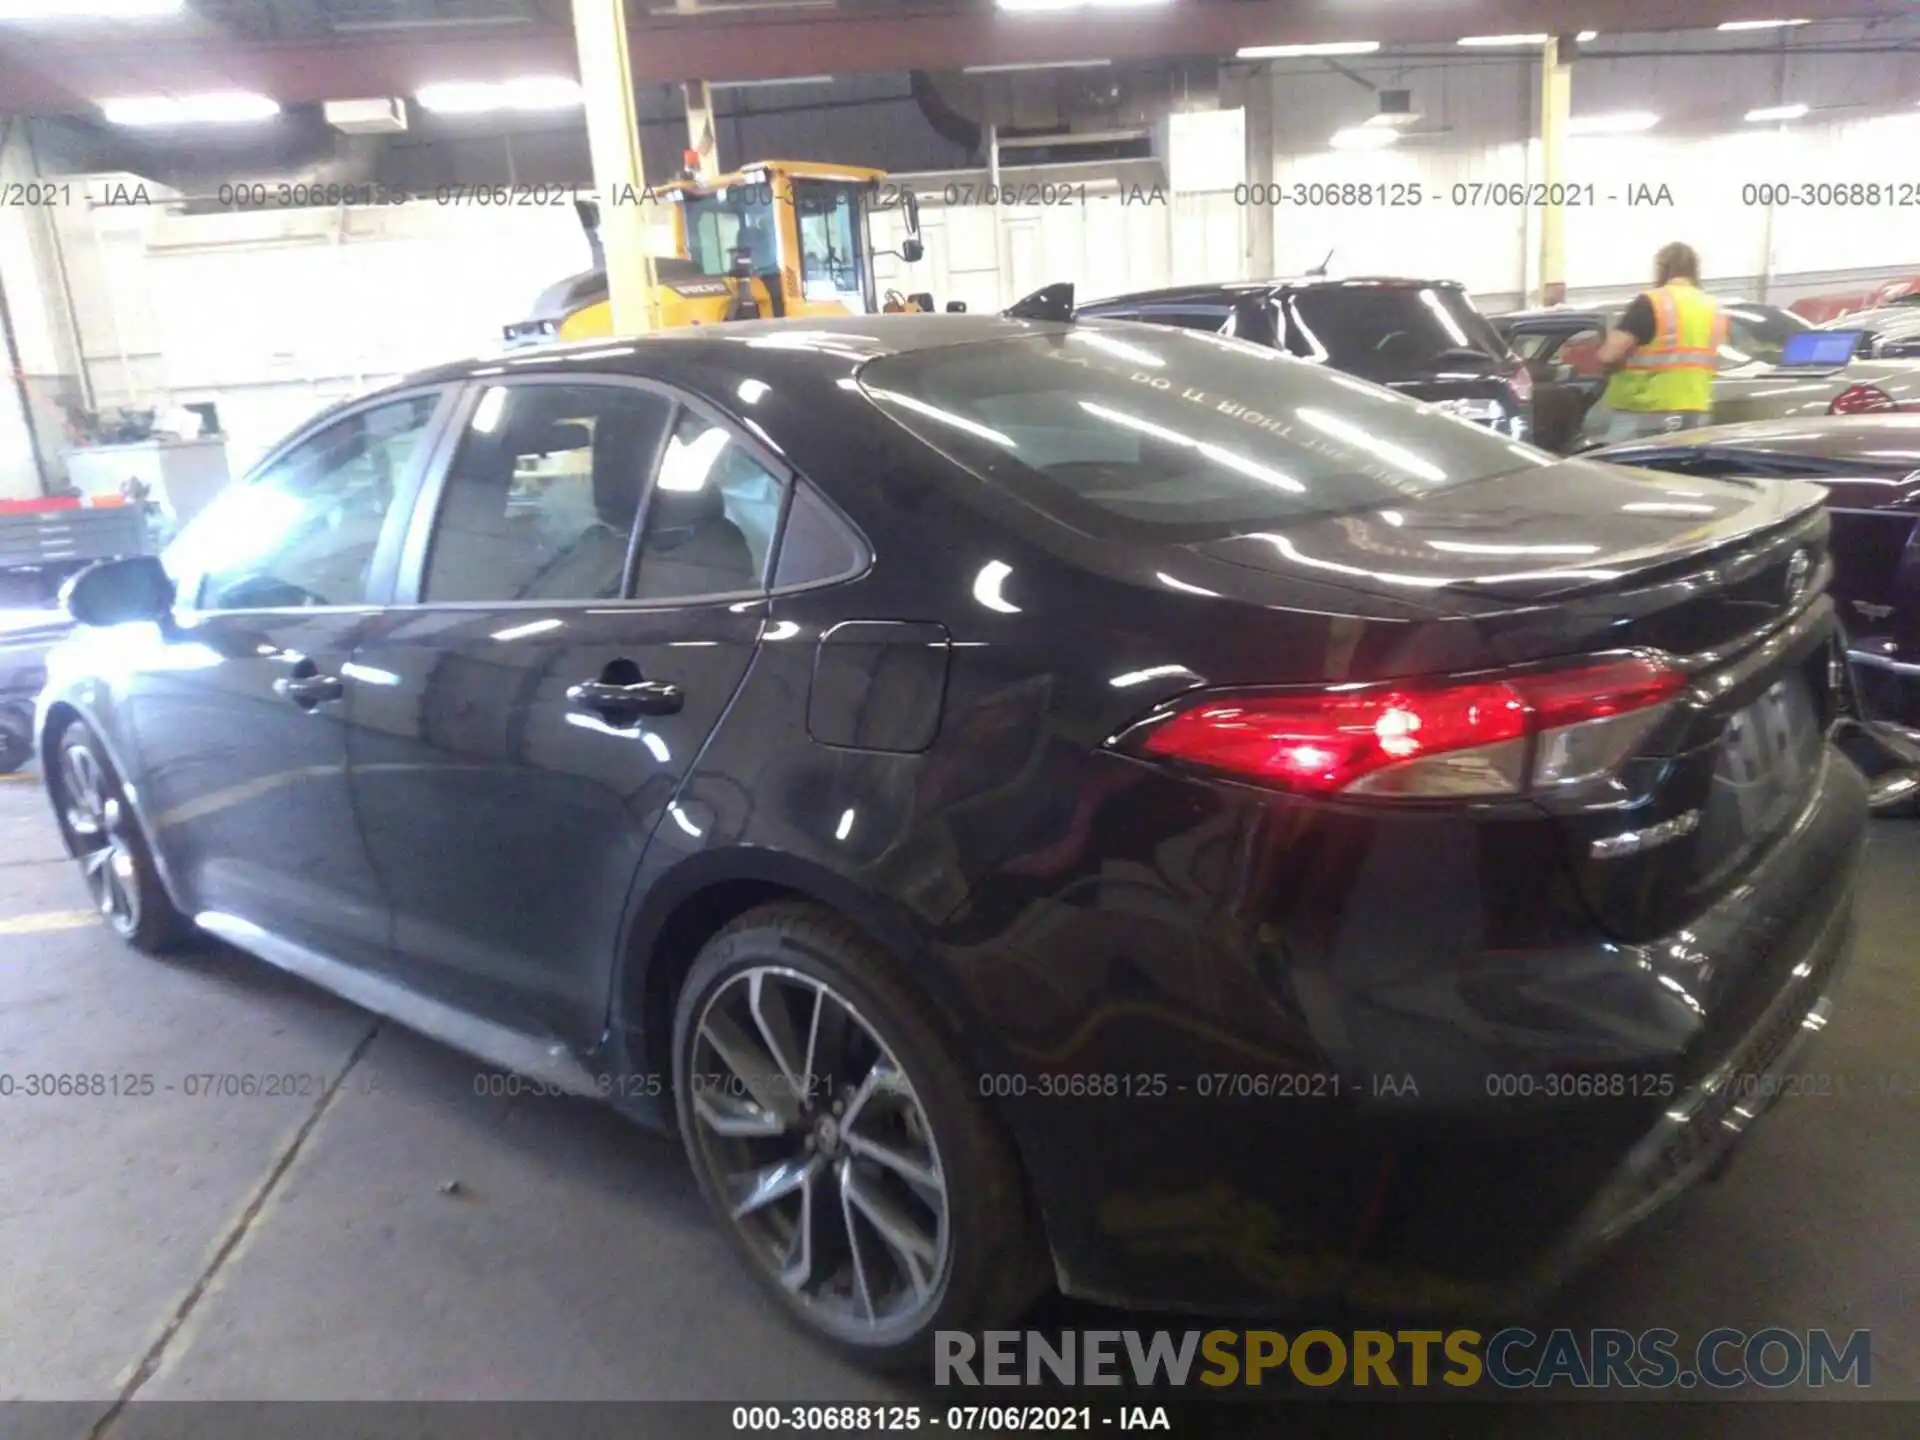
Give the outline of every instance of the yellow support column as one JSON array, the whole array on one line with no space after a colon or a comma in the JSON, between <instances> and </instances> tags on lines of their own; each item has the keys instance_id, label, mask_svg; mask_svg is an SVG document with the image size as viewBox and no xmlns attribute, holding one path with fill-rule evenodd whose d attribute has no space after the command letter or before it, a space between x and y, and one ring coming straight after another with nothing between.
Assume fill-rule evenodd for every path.
<instances>
[{"instance_id":1,"label":"yellow support column","mask_svg":"<svg viewBox=\"0 0 1920 1440\"><path fill-rule=\"evenodd\" d=\"M1541 181L1545 183L1547 203L1540 213L1538 263L1539 305L1561 304L1565 297L1564 208L1556 199L1556 191L1565 183L1564 150L1570 115L1570 56L1564 58L1559 38L1549 38L1544 47L1541 75Z\"/></svg>"},{"instance_id":2,"label":"yellow support column","mask_svg":"<svg viewBox=\"0 0 1920 1440\"><path fill-rule=\"evenodd\" d=\"M573 15L595 188L601 203L601 227L609 291L612 331L617 335L643 333L659 327L652 246L657 206L644 198L646 188L629 51L625 0L573 0Z\"/></svg>"}]
</instances>

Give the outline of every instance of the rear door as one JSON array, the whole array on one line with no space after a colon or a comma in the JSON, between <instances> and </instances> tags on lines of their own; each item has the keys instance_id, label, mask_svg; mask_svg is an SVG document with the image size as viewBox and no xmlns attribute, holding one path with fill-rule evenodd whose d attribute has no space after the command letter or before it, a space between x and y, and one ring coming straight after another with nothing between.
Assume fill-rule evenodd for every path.
<instances>
[{"instance_id":1,"label":"rear door","mask_svg":"<svg viewBox=\"0 0 1920 1440\"><path fill-rule=\"evenodd\" d=\"M380 401L324 421L221 494L185 530L165 556L179 586L179 625L127 657L124 706L138 739L137 782L158 843L193 912L214 912L348 964L381 964L388 958L388 909L353 813L346 771L346 724L363 691L353 678L352 651L379 616L399 550L407 511L452 392L435 388Z\"/></svg>"},{"instance_id":2,"label":"rear door","mask_svg":"<svg viewBox=\"0 0 1920 1440\"><path fill-rule=\"evenodd\" d=\"M396 959L422 987L523 1027L532 1019L582 1045L600 1035L623 909L645 845L662 819L699 831L702 821L675 809L676 791L747 672L762 626L765 569L786 485L738 433L660 387L621 379L551 376L477 387L468 395L458 446L409 537L401 600L363 640L354 663L369 693L351 736L351 774L375 866L394 898Z\"/></svg>"}]
</instances>

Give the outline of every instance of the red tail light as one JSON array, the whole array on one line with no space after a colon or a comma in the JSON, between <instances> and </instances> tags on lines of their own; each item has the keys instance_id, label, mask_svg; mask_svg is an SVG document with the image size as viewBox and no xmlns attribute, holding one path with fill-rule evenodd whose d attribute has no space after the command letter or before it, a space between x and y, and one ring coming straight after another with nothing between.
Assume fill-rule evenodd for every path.
<instances>
[{"instance_id":1,"label":"red tail light","mask_svg":"<svg viewBox=\"0 0 1920 1440\"><path fill-rule=\"evenodd\" d=\"M1834 415L1873 413L1902 410L1901 406L1884 391L1875 386L1863 383L1851 386L1836 397L1830 404L1828 413Z\"/></svg>"},{"instance_id":2,"label":"red tail light","mask_svg":"<svg viewBox=\"0 0 1920 1440\"><path fill-rule=\"evenodd\" d=\"M1202 766L1294 791L1412 797L1496 795L1588 781L1613 772L1686 682L1680 673L1649 657L1625 656L1561 670L1488 681L1422 683L1291 694L1202 697L1162 718L1149 720L1120 743L1135 753Z\"/></svg>"},{"instance_id":3,"label":"red tail light","mask_svg":"<svg viewBox=\"0 0 1920 1440\"><path fill-rule=\"evenodd\" d=\"M1533 395L1534 385L1533 377L1523 363L1513 373L1508 383L1511 392L1515 400L1522 405L1529 403Z\"/></svg>"}]
</instances>

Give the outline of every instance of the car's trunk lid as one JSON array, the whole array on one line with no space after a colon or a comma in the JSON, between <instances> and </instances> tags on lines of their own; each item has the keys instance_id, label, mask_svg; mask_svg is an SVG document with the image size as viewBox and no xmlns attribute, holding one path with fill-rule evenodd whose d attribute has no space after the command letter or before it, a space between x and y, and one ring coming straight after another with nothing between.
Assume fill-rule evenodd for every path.
<instances>
[{"instance_id":1,"label":"car's trunk lid","mask_svg":"<svg viewBox=\"0 0 1920 1440\"><path fill-rule=\"evenodd\" d=\"M1836 709L1828 663L1836 648L1831 605L1821 592L1829 569L1821 490L1799 483L1697 480L1572 461L1408 499L1402 506L1318 518L1194 547L1212 557L1377 594L1416 596L1443 618L1429 627L1375 628L1376 649L1355 661L1355 679L1498 668L1631 648L1659 650L1688 672L1693 684L1643 742L1613 788L1540 802L1555 815L1577 883L1601 922L1624 939L1664 934L1737 882L1740 872L1796 815L1817 768L1822 736ZM1670 822L1673 832L1658 844L1626 841Z\"/></svg>"}]
</instances>

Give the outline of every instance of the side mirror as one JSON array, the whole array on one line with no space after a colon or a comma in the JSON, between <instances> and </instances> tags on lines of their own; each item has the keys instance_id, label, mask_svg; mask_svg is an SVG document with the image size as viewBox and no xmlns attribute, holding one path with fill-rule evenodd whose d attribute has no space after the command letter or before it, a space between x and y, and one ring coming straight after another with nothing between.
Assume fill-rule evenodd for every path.
<instances>
[{"instance_id":1,"label":"side mirror","mask_svg":"<svg viewBox=\"0 0 1920 1440\"><path fill-rule=\"evenodd\" d=\"M919 262L924 257L924 246L921 236L921 218L917 196L910 188L901 192L906 222L906 233L900 248L901 258L910 264Z\"/></svg>"},{"instance_id":2,"label":"side mirror","mask_svg":"<svg viewBox=\"0 0 1920 1440\"><path fill-rule=\"evenodd\" d=\"M103 627L138 621L159 621L171 616L175 598L175 585L156 556L140 556L96 563L69 580L61 591L62 603L69 614L80 624Z\"/></svg>"}]
</instances>

